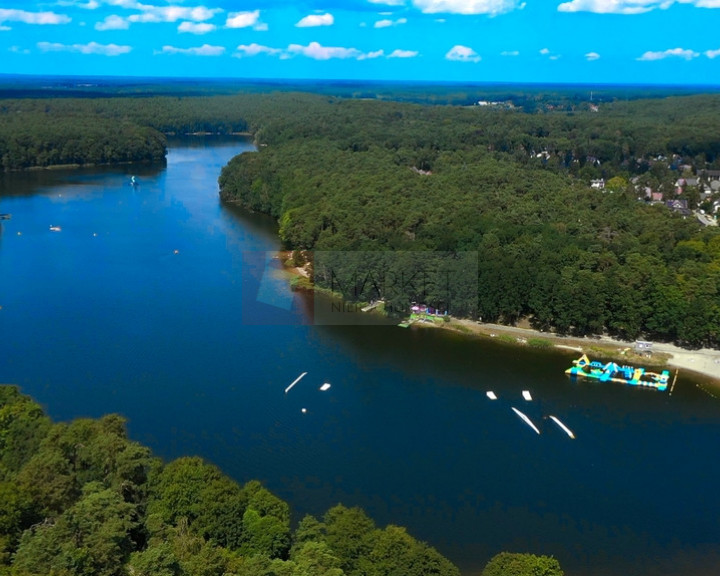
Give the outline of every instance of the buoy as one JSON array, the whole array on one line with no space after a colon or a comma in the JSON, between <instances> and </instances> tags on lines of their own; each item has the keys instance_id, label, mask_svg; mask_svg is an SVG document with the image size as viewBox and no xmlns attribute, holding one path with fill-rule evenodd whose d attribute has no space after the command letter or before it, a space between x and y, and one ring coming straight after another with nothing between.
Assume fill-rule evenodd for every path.
<instances>
[{"instance_id":1,"label":"buoy","mask_svg":"<svg viewBox=\"0 0 720 576\"><path fill-rule=\"evenodd\" d=\"M492 400L497 400L497 398L496 394L492 391L487 391L489 392L486 392L487 397Z\"/></svg>"},{"instance_id":2,"label":"buoy","mask_svg":"<svg viewBox=\"0 0 720 576\"><path fill-rule=\"evenodd\" d=\"M302 408L301 411L302 413L306 413L307 411L307 409L306 408Z\"/></svg>"}]
</instances>

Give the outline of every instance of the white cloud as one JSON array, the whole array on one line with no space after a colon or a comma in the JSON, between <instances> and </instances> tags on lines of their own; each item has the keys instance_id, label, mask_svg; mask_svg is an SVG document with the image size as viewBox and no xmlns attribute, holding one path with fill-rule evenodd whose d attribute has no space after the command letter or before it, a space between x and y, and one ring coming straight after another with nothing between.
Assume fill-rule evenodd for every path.
<instances>
[{"instance_id":1,"label":"white cloud","mask_svg":"<svg viewBox=\"0 0 720 576\"><path fill-rule=\"evenodd\" d=\"M713 59L719 56L720 56L720 49L716 49L718 50L709 50L704 53L708 58Z\"/></svg>"},{"instance_id":2,"label":"white cloud","mask_svg":"<svg viewBox=\"0 0 720 576\"><path fill-rule=\"evenodd\" d=\"M584 55L587 61L594 61L599 59L600 57L599 53L594 52L590 52Z\"/></svg>"},{"instance_id":3,"label":"white cloud","mask_svg":"<svg viewBox=\"0 0 720 576\"><path fill-rule=\"evenodd\" d=\"M109 15L102 21L95 24L95 29L100 31L128 29L130 24L126 19L121 17L117 15Z\"/></svg>"},{"instance_id":4,"label":"white cloud","mask_svg":"<svg viewBox=\"0 0 720 576\"><path fill-rule=\"evenodd\" d=\"M77 44L69 45L58 43L42 42L38 42L37 47L44 52L71 52L85 54L92 54L110 56L115 56L128 53L132 50L132 46L125 46L113 44L103 45L95 42L91 42L87 44Z\"/></svg>"},{"instance_id":5,"label":"white cloud","mask_svg":"<svg viewBox=\"0 0 720 576\"><path fill-rule=\"evenodd\" d=\"M260 45L256 43L253 43L248 45L239 45L237 48L237 52L233 55L237 57L249 56L247 57L256 56L261 54L272 55L277 55L282 53L282 49L273 48Z\"/></svg>"},{"instance_id":6,"label":"white cloud","mask_svg":"<svg viewBox=\"0 0 720 576\"><path fill-rule=\"evenodd\" d=\"M471 14L484 14L495 15L510 12L516 9L524 9L525 3L518 0L412 0L412 4L424 13L449 13L470 15Z\"/></svg>"},{"instance_id":7,"label":"white cloud","mask_svg":"<svg viewBox=\"0 0 720 576\"><path fill-rule=\"evenodd\" d=\"M127 17L130 22L146 23L175 22L182 20L201 22L210 19L222 9L210 9L203 6L194 7L174 6L161 6L163 7L135 3L134 8L141 10L141 14L134 14Z\"/></svg>"},{"instance_id":8,"label":"white cloud","mask_svg":"<svg viewBox=\"0 0 720 576\"><path fill-rule=\"evenodd\" d=\"M461 45L456 45L445 55L446 59L454 61L471 62L478 62L481 60L481 56L472 49Z\"/></svg>"},{"instance_id":9,"label":"white cloud","mask_svg":"<svg viewBox=\"0 0 720 576\"><path fill-rule=\"evenodd\" d=\"M334 24L334 19L333 15L329 13L323 14L317 14L309 15L301 19L295 26L298 27L310 27L329 26Z\"/></svg>"},{"instance_id":10,"label":"white cloud","mask_svg":"<svg viewBox=\"0 0 720 576\"><path fill-rule=\"evenodd\" d=\"M22 47L16 46L10 46L9 51L14 53L21 54L30 54L30 50L21 48Z\"/></svg>"},{"instance_id":11,"label":"white cloud","mask_svg":"<svg viewBox=\"0 0 720 576\"><path fill-rule=\"evenodd\" d=\"M83 9L94 10L100 7L102 5L96 0L90 0L86 2L81 2L77 0L59 0L55 3L60 6L66 6L75 7Z\"/></svg>"},{"instance_id":12,"label":"white cloud","mask_svg":"<svg viewBox=\"0 0 720 576\"><path fill-rule=\"evenodd\" d=\"M370 3L375 4L380 4L390 6L404 6L405 4L405 0L368 0Z\"/></svg>"},{"instance_id":13,"label":"white cloud","mask_svg":"<svg viewBox=\"0 0 720 576\"><path fill-rule=\"evenodd\" d=\"M380 49L381 50L373 51L368 53L362 54L356 59L360 60L373 59L378 58L384 56L384 50Z\"/></svg>"},{"instance_id":14,"label":"white cloud","mask_svg":"<svg viewBox=\"0 0 720 576\"><path fill-rule=\"evenodd\" d=\"M550 51L548 48L544 48L540 50L539 53L543 55L547 55L551 52Z\"/></svg>"},{"instance_id":15,"label":"white cloud","mask_svg":"<svg viewBox=\"0 0 720 576\"><path fill-rule=\"evenodd\" d=\"M636 60L645 61L655 61L667 58L681 58L686 60L690 60L699 56L699 53L686 49L676 48L663 51L648 51Z\"/></svg>"},{"instance_id":16,"label":"white cloud","mask_svg":"<svg viewBox=\"0 0 720 576\"><path fill-rule=\"evenodd\" d=\"M197 23L186 21L180 23L178 27L178 32L197 34L197 35L204 34L211 32L216 30L216 26L212 24L206 23Z\"/></svg>"},{"instance_id":17,"label":"white cloud","mask_svg":"<svg viewBox=\"0 0 720 576\"><path fill-rule=\"evenodd\" d=\"M406 18L400 18L396 20L385 19L375 22L374 27L377 28L383 28L401 25L408 23Z\"/></svg>"},{"instance_id":18,"label":"white cloud","mask_svg":"<svg viewBox=\"0 0 720 576\"><path fill-rule=\"evenodd\" d=\"M515 50L513 51L505 51L501 52L501 56L511 57L515 57L520 55L519 51Z\"/></svg>"},{"instance_id":19,"label":"white cloud","mask_svg":"<svg viewBox=\"0 0 720 576\"><path fill-rule=\"evenodd\" d=\"M287 51L291 55L301 55L318 60L340 59L357 58L361 57L363 53L355 48L333 47L326 47L321 45L317 42L311 42L308 46L304 46L296 44L289 45Z\"/></svg>"},{"instance_id":20,"label":"white cloud","mask_svg":"<svg viewBox=\"0 0 720 576\"><path fill-rule=\"evenodd\" d=\"M8 31L12 29L12 28L7 26L1 25L0 26L0 31Z\"/></svg>"},{"instance_id":21,"label":"white cloud","mask_svg":"<svg viewBox=\"0 0 720 576\"><path fill-rule=\"evenodd\" d=\"M59 14L52 12L33 12L17 9L0 9L0 23L9 22L18 22L27 24L48 25L66 24L70 22L71 18L65 15Z\"/></svg>"},{"instance_id":22,"label":"white cloud","mask_svg":"<svg viewBox=\"0 0 720 576\"><path fill-rule=\"evenodd\" d=\"M703 8L720 8L720 0L571 0L558 5L558 11L565 12L589 12L603 14L623 14L628 15L645 13L657 9L667 9L676 3L685 4L690 4L696 7Z\"/></svg>"},{"instance_id":23,"label":"white cloud","mask_svg":"<svg viewBox=\"0 0 720 576\"><path fill-rule=\"evenodd\" d=\"M264 31L268 29L267 24L260 21L260 13L259 9L254 11L238 12L229 14L225 26L227 28L231 28L235 29L252 27L255 31Z\"/></svg>"},{"instance_id":24,"label":"white cloud","mask_svg":"<svg viewBox=\"0 0 720 576\"><path fill-rule=\"evenodd\" d=\"M392 53L388 55L388 58L410 58L417 57L420 53L416 51L396 49Z\"/></svg>"},{"instance_id":25,"label":"white cloud","mask_svg":"<svg viewBox=\"0 0 720 576\"><path fill-rule=\"evenodd\" d=\"M199 47L183 48L179 48L167 45L163 46L161 53L168 54L178 54L198 56L217 56L221 55L225 52L225 48L221 46L213 46L206 44Z\"/></svg>"}]
</instances>

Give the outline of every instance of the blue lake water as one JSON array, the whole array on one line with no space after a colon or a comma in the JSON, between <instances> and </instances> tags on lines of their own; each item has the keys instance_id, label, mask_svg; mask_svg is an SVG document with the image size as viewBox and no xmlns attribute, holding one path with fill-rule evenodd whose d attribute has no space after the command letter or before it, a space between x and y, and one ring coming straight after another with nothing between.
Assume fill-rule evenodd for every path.
<instances>
[{"instance_id":1,"label":"blue lake water","mask_svg":"<svg viewBox=\"0 0 720 576\"><path fill-rule=\"evenodd\" d=\"M0 212L13 214L0 227L0 382L17 384L43 404L55 420L118 412L128 417L130 434L166 458L199 454L242 482L256 477L291 504L296 521L305 513L320 515L335 503L363 506L379 525L404 524L413 535L432 544L469 574L477 574L492 555L503 550L556 555L567 573L589 576L632 574L672 576L720 573L720 502L715 487L719 474L720 404L682 373L673 395L608 384L573 382L563 374L573 356L523 349L428 329L401 329L395 326L313 326L306 300L287 291L269 295L265 281L274 275L272 252L279 247L273 221L220 204L217 192L219 170L233 155L252 148L247 141L200 138L173 142L166 167L49 171L0 175ZM542 429L539 437L510 410L515 405ZM572 441L547 418L560 417L577 435ZM286 395L283 390L303 372L309 373ZM484 393L492 388L500 398L492 403ZM524 388L533 392L533 402L521 399ZM326 393L317 390L324 381L333 385Z\"/></svg>"}]
</instances>

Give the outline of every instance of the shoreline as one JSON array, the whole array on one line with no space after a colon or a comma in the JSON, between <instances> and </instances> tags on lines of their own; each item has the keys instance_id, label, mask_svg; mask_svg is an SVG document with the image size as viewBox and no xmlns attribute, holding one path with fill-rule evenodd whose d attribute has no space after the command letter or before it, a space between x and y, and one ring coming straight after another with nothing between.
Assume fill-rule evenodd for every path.
<instances>
[{"instance_id":1,"label":"shoreline","mask_svg":"<svg viewBox=\"0 0 720 576\"><path fill-rule=\"evenodd\" d=\"M489 337L506 336L502 339L513 345L528 346L527 340L534 338L547 341L551 348L589 354L589 356L600 356L620 361L664 366L668 369L687 371L712 380L715 384L720 385L720 350L710 349L687 350L672 344L653 342L653 351L650 357L634 353L634 342L627 342L604 336L596 338L564 336L548 332L543 332L529 328L486 323L480 323L462 319L452 319L450 323L439 328L452 330L470 335ZM515 336L515 342L507 338Z\"/></svg>"},{"instance_id":2,"label":"shoreline","mask_svg":"<svg viewBox=\"0 0 720 576\"><path fill-rule=\"evenodd\" d=\"M624 341L605 336L597 338L565 336L550 332L544 332L527 327L478 322L467 319L451 318L449 322L438 324L417 323L416 326L435 328L453 331L461 334L491 338L500 337L501 341L509 345L562 350L578 354L587 353L591 358L598 357L619 362L641 364L659 367L666 369L693 373L697 376L711 380L714 385L720 386L720 350L706 348L690 350L669 343L653 342L653 350L651 356L634 353L634 341ZM311 292L315 290L306 263L298 266L291 262L292 250L285 250L278 253L284 268L295 281L294 290L306 290ZM534 345L530 340L537 340ZM366 313L373 314L374 310Z\"/></svg>"}]
</instances>

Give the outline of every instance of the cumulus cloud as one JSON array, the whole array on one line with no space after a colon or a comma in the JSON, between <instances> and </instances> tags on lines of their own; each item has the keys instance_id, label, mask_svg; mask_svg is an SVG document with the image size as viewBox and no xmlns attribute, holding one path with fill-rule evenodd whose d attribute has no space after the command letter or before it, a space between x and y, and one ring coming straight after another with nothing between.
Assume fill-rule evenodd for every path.
<instances>
[{"instance_id":1,"label":"cumulus cloud","mask_svg":"<svg viewBox=\"0 0 720 576\"><path fill-rule=\"evenodd\" d=\"M704 53L708 58L713 59L719 56L720 56L720 49L716 49L718 50L709 50Z\"/></svg>"},{"instance_id":2,"label":"cumulus cloud","mask_svg":"<svg viewBox=\"0 0 720 576\"><path fill-rule=\"evenodd\" d=\"M329 26L334 24L334 19L333 15L329 13L323 14L317 14L309 15L301 19L296 25L296 27L310 27Z\"/></svg>"},{"instance_id":3,"label":"cumulus cloud","mask_svg":"<svg viewBox=\"0 0 720 576\"><path fill-rule=\"evenodd\" d=\"M225 48L221 46L214 46L206 44L198 47L184 48L180 48L168 45L163 46L161 53L166 54L179 54L197 56L217 56L221 55L225 52Z\"/></svg>"},{"instance_id":4,"label":"cumulus cloud","mask_svg":"<svg viewBox=\"0 0 720 576\"><path fill-rule=\"evenodd\" d=\"M257 44L256 42L248 45L239 45L234 56L239 57L246 56L250 57L262 54L271 55L278 55L283 52L281 49L273 48Z\"/></svg>"},{"instance_id":5,"label":"cumulus cloud","mask_svg":"<svg viewBox=\"0 0 720 576\"><path fill-rule=\"evenodd\" d=\"M384 56L384 50L380 49L380 50L368 52L369 53L364 53L357 57L358 60L362 60L379 58L383 56Z\"/></svg>"},{"instance_id":6,"label":"cumulus cloud","mask_svg":"<svg viewBox=\"0 0 720 576\"><path fill-rule=\"evenodd\" d=\"M445 58L452 61L471 62L479 62L482 57L471 48L460 45L456 45L446 54Z\"/></svg>"},{"instance_id":7,"label":"cumulus cloud","mask_svg":"<svg viewBox=\"0 0 720 576\"><path fill-rule=\"evenodd\" d=\"M95 29L99 30L99 31L128 29L130 25L129 21L117 15L109 15L103 21L95 23Z\"/></svg>"},{"instance_id":8,"label":"cumulus cloud","mask_svg":"<svg viewBox=\"0 0 720 576\"><path fill-rule=\"evenodd\" d=\"M385 19L375 22L374 27L377 28L383 28L396 26L406 24L408 20L405 18L398 18L400 19L393 20L389 19Z\"/></svg>"},{"instance_id":9,"label":"cumulus cloud","mask_svg":"<svg viewBox=\"0 0 720 576\"><path fill-rule=\"evenodd\" d=\"M587 61L594 61L599 59L600 57L599 53L594 52L590 52L584 55Z\"/></svg>"},{"instance_id":10,"label":"cumulus cloud","mask_svg":"<svg viewBox=\"0 0 720 576\"><path fill-rule=\"evenodd\" d=\"M380 4L388 6L404 6L405 4L405 0L368 0L370 3L375 4Z\"/></svg>"},{"instance_id":11,"label":"cumulus cloud","mask_svg":"<svg viewBox=\"0 0 720 576\"><path fill-rule=\"evenodd\" d=\"M550 50L548 48L544 48L540 50L539 53L543 55L547 55L550 54Z\"/></svg>"},{"instance_id":12,"label":"cumulus cloud","mask_svg":"<svg viewBox=\"0 0 720 576\"><path fill-rule=\"evenodd\" d=\"M679 48L671 49L663 51L648 51L636 60L643 61L655 61L670 58L679 58L687 60L690 60L699 56L698 53L691 50Z\"/></svg>"},{"instance_id":13,"label":"cumulus cloud","mask_svg":"<svg viewBox=\"0 0 720 576\"><path fill-rule=\"evenodd\" d=\"M472 14L483 14L496 15L513 11L517 9L521 9L525 7L525 3L517 0L412 0L412 4L424 13L447 13L471 15Z\"/></svg>"},{"instance_id":14,"label":"cumulus cloud","mask_svg":"<svg viewBox=\"0 0 720 576\"><path fill-rule=\"evenodd\" d=\"M175 22L182 20L197 22L202 22L210 19L222 9L210 9L203 6L194 7L174 6L156 6L133 3L135 8L141 10L141 14L134 14L127 17L130 22L146 23Z\"/></svg>"},{"instance_id":15,"label":"cumulus cloud","mask_svg":"<svg viewBox=\"0 0 720 576\"><path fill-rule=\"evenodd\" d=\"M206 23L197 23L187 21L179 23L181 24L177 27L179 32L196 34L196 35L205 34L216 30L216 26L212 24Z\"/></svg>"},{"instance_id":16,"label":"cumulus cloud","mask_svg":"<svg viewBox=\"0 0 720 576\"><path fill-rule=\"evenodd\" d=\"M225 26L228 28L236 29L252 27L253 29L261 31L263 30L267 30L267 25L261 22L259 18L261 13L258 9L253 11L237 12L229 14Z\"/></svg>"},{"instance_id":17,"label":"cumulus cloud","mask_svg":"<svg viewBox=\"0 0 720 576\"><path fill-rule=\"evenodd\" d=\"M519 56L520 52L516 50L512 50L514 51L505 51L501 52L501 56L512 57L514 57Z\"/></svg>"},{"instance_id":18,"label":"cumulus cloud","mask_svg":"<svg viewBox=\"0 0 720 576\"><path fill-rule=\"evenodd\" d=\"M685 4L690 4L696 7L703 8L720 8L720 0L571 0L558 5L558 11L565 12L589 12L603 14L642 14L657 9L667 9L676 3Z\"/></svg>"},{"instance_id":19,"label":"cumulus cloud","mask_svg":"<svg viewBox=\"0 0 720 576\"><path fill-rule=\"evenodd\" d=\"M59 43L41 42L37 42L37 48L44 52L69 52L85 54L92 54L110 56L115 56L128 53L132 50L132 46L125 46L113 44L103 45L95 42L91 42L87 44L76 44L68 45Z\"/></svg>"},{"instance_id":20,"label":"cumulus cloud","mask_svg":"<svg viewBox=\"0 0 720 576\"><path fill-rule=\"evenodd\" d=\"M416 51L406 50L397 49L388 55L388 58L410 58L417 57L420 53Z\"/></svg>"},{"instance_id":21,"label":"cumulus cloud","mask_svg":"<svg viewBox=\"0 0 720 576\"><path fill-rule=\"evenodd\" d=\"M65 15L47 11L43 12L33 12L17 9L0 9L0 23L11 22L18 22L26 24L47 25L51 25L66 24L70 22L71 18Z\"/></svg>"},{"instance_id":22,"label":"cumulus cloud","mask_svg":"<svg viewBox=\"0 0 720 576\"><path fill-rule=\"evenodd\" d=\"M304 46L296 44L289 45L287 51L289 55L302 55L314 59L319 60L359 58L363 53L355 48L335 47L321 46L318 42L310 42L309 46Z\"/></svg>"}]
</instances>

